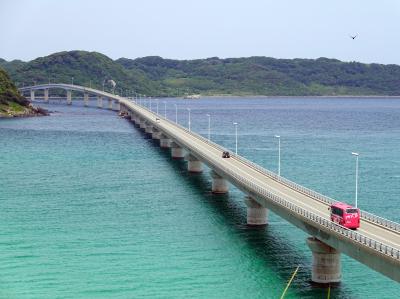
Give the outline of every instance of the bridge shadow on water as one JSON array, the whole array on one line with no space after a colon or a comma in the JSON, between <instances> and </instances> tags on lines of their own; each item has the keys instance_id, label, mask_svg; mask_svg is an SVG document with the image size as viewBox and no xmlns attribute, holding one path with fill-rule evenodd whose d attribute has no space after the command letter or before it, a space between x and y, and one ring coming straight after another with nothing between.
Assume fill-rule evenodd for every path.
<instances>
[{"instance_id":1,"label":"bridge shadow on water","mask_svg":"<svg viewBox=\"0 0 400 299\"><path fill-rule=\"evenodd\" d=\"M146 140L154 146L153 149L166 159L174 170L182 175L185 181L204 203L218 215L223 224L230 228L230 232L244 241L252 253L251 259L256 260L258 264L263 264L266 268L271 270L281 281L288 281L297 267L300 266L299 270L290 287L290 292L295 293L302 298L325 298L327 294L326 286L315 284L311 282L311 270L312 264L311 251L307 254L300 250L291 241L280 236L278 230L272 226L281 224L284 220L273 217L271 223L264 226L250 226L246 224L246 209L240 201L244 199L245 194L231 184L229 194L216 195L211 192L211 177L206 167L202 173L188 173L186 163L183 159L172 159L170 155L170 150L159 148L159 140L152 140L150 136L141 129L135 126L141 133ZM341 283L331 290L331 297L350 298L349 292L344 290L345 285ZM267 285L267 289L276 287ZM303 241L305 245L305 241L306 235L304 234ZM289 224L290 228L297 229L290 224ZM304 233L298 229L300 233Z\"/></svg>"}]
</instances>

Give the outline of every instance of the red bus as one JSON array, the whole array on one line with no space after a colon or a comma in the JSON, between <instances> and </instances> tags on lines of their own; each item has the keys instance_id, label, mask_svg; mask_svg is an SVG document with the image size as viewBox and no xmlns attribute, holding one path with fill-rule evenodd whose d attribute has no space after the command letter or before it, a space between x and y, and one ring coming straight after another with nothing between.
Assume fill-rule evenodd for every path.
<instances>
[{"instance_id":1,"label":"red bus","mask_svg":"<svg viewBox=\"0 0 400 299\"><path fill-rule=\"evenodd\" d=\"M332 204L330 207L331 215L330 213L331 221L332 221L337 223L347 228L351 229L355 229L359 228L360 224L360 210L344 203L339 202Z\"/></svg>"}]
</instances>

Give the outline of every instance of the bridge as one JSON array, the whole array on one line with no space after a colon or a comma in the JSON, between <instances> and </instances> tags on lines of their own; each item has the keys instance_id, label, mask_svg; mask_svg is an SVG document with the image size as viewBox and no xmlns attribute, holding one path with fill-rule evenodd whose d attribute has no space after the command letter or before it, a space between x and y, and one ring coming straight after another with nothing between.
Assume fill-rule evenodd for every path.
<instances>
[{"instance_id":1,"label":"bridge","mask_svg":"<svg viewBox=\"0 0 400 299\"><path fill-rule=\"evenodd\" d=\"M67 90L67 104L72 104L71 91L82 92L86 107L89 102L89 96L97 96L97 107L103 107L103 100L107 98L108 104L107 109L117 109L154 139L158 140L161 148L170 148L172 158L186 160L188 172L202 172L206 164L211 170L213 193L227 193L230 182L244 193L244 199L247 206L247 224L256 226L267 224L268 212L270 210L308 234L307 243L313 255L313 261L311 279L317 283L338 283L341 279L341 263L340 254L345 254L400 283L400 224L380 217L362 210L361 215L360 228L356 231L348 229L330 220L330 213L328 208L335 200L300 185L255 164L239 155L232 153L230 158L222 158L222 152L228 150L221 146L162 116L141 105L134 100L94 89L76 85L62 84L46 84L20 88L21 93L30 92L31 100L35 99L35 90L44 90L44 100L49 101L49 89L55 88Z\"/></svg>"}]
</instances>

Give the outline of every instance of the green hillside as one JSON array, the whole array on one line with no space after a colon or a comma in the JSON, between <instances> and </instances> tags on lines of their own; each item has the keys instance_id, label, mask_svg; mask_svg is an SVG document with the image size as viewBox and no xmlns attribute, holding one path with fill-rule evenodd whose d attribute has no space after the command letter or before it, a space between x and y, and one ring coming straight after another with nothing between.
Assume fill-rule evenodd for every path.
<instances>
[{"instance_id":1,"label":"green hillside","mask_svg":"<svg viewBox=\"0 0 400 299\"><path fill-rule=\"evenodd\" d=\"M134 90L139 93L154 96L194 94L213 95L274 95L285 96L320 95L400 95L400 65L365 64L354 62L348 63L333 59L321 58L315 60L311 59L279 59L264 57L234 58L220 59L216 57L206 59L188 60L179 60L165 59L155 56L133 59L121 58L115 61L100 53L80 51L70 51L57 53L25 63L17 60L9 62L0 59L0 65L8 70L12 78L20 85L30 85L34 83L59 82L70 83L73 76L75 84L89 86L91 81L92 86L101 89L103 82L111 79L117 82L116 94ZM106 83L106 90L111 88Z\"/></svg>"},{"instance_id":2,"label":"green hillside","mask_svg":"<svg viewBox=\"0 0 400 299\"><path fill-rule=\"evenodd\" d=\"M144 93L148 93L152 90L157 90L158 88L155 84L147 79L145 75L138 71L133 70L129 71L106 56L97 52L75 51L56 53L45 57L41 57L26 63L19 64L14 61L7 63L0 63L9 73L13 80L20 85L28 85L52 82L72 83L87 86L91 84L93 88L102 89L103 82L112 79L118 83L118 88L127 89L139 89ZM105 89L110 90L111 86L105 83Z\"/></svg>"},{"instance_id":3,"label":"green hillside","mask_svg":"<svg viewBox=\"0 0 400 299\"><path fill-rule=\"evenodd\" d=\"M38 110L31 107L29 101L24 98L18 91L15 85L13 84L8 75L4 70L0 68L0 117L10 117L24 115L28 115L37 114Z\"/></svg>"}]
</instances>

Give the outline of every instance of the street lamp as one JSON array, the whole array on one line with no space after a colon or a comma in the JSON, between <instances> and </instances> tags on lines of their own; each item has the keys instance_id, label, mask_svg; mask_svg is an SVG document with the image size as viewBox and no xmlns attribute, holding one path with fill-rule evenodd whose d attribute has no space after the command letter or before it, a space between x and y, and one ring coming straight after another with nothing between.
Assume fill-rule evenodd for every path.
<instances>
[{"instance_id":1,"label":"street lamp","mask_svg":"<svg viewBox=\"0 0 400 299\"><path fill-rule=\"evenodd\" d=\"M90 86L88 87L92 88L92 80L90 80Z\"/></svg>"},{"instance_id":2,"label":"street lamp","mask_svg":"<svg viewBox=\"0 0 400 299\"><path fill-rule=\"evenodd\" d=\"M160 100L156 99L156 110L157 116L159 113L159 101Z\"/></svg>"},{"instance_id":3,"label":"street lamp","mask_svg":"<svg viewBox=\"0 0 400 299\"><path fill-rule=\"evenodd\" d=\"M237 127L238 123L236 122L233 123L233 124L235 127L235 154L237 154L238 146L238 140Z\"/></svg>"},{"instance_id":4,"label":"street lamp","mask_svg":"<svg viewBox=\"0 0 400 299\"><path fill-rule=\"evenodd\" d=\"M167 108L167 102L165 101L163 101L164 105L164 116L165 120L167 117L166 106Z\"/></svg>"},{"instance_id":5,"label":"street lamp","mask_svg":"<svg viewBox=\"0 0 400 299\"><path fill-rule=\"evenodd\" d=\"M71 85L74 85L74 77L71 77Z\"/></svg>"},{"instance_id":6,"label":"street lamp","mask_svg":"<svg viewBox=\"0 0 400 299\"><path fill-rule=\"evenodd\" d=\"M276 138L278 138L278 176L280 176L281 164L281 150L280 135L275 135Z\"/></svg>"},{"instance_id":7,"label":"street lamp","mask_svg":"<svg viewBox=\"0 0 400 299\"><path fill-rule=\"evenodd\" d=\"M211 118L211 115L210 114L206 114L208 118L208 139L210 142L210 133L211 125L210 127L211 124L211 120L210 122Z\"/></svg>"},{"instance_id":8,"label":"street lamp","mask_svg":"<svg viewBox=\"0 0 400 299\"><path fill-rule=\"evenodd\" d=\"M355 152L352 152L351 154L356 157L356 168L355 185L355 208L357 208L358 196L358 173L359 165L358 167L359 161L359 153Z\"/></svg>"},{"instance_id":9,"label":"street lamp","mask_svg":"<svg viewBox=\"0 0 400 299\"><path fill-rule=\"evenodd\" d=\"M191 130L191 109L189 108L187 108L188 112L188 127L190 133Z\"/></svg>"},{"instance_id":10,"label":"street lamp","mask_svg":"<svg viewBox=\"0 0 400 299\"><path fill-rule=\"evenodd\" d=\"M175 108L175 113L176 111L175 115L176 117L175 118L175 122L178 123L178 111L177 104L174 104Z\"/></svg>"}]
</instances>

